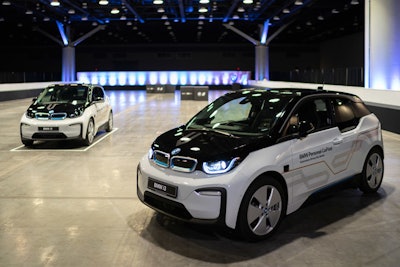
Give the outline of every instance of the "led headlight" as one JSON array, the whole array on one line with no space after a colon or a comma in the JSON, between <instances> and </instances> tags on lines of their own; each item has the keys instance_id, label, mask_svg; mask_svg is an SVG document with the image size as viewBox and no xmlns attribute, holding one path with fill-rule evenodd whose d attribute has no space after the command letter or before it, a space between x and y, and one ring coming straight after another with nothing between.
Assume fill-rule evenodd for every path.
<instances>
[{"instance_id":1,"label":"led headlight","mask_svg":"<svg viewBox=\"0 0 400 267\"><path fill-rule=\"evenodd\" d=\"M150 148L148 152L148 157L149 159L153 159L153 156L154 152L152 148Z\"/></svg>"},{"instance_id":2,"label":"led headlight","mask_svg":"<svg viewBox=\"0 0 400 267\"><path fill-rule=\"evenodd\" d=\"M28 118L32 118L30 119L35 118L35 114L31 111L27 111L26 113L25 111L25 116Z\"/></svg>"},{"instance_id":3,"label":"led headlight","mask_svg":"<svg viewBox=\"0 0 400 267\"><path fill-rule=\"evenodd\" d=\"M223 160L208 162L204 162L203 165L203 169L205 173L210 174L219 174L228 172L236 166L237 166L239 162L238 163L239 158L235 158L231 160Z\"/></svg>"}]
</instances>

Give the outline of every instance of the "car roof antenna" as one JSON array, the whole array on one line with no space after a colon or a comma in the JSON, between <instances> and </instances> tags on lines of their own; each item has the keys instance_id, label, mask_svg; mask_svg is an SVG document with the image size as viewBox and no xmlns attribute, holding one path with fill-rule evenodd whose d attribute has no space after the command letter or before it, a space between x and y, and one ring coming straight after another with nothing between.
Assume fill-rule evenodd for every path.
<instances>
[{"instance_id":1,"label":"car roof antenna","mask_svg":"<svg viewBox=\"0 0 400 267\"><path fill-rule=\"evenodd\" d=\"M323 81L322 85L318 86L317 89L318 90L323 90L324 88L324 83Z\"/></svg>"}]
</instances>

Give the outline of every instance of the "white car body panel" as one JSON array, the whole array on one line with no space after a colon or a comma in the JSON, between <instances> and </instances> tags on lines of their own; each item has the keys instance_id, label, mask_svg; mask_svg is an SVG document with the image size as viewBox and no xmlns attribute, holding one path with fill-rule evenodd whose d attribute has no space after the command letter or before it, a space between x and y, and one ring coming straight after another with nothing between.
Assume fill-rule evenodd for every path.
<instances>
[{"instance_id":1,"label":"white car body panel","mask_svg":"<svg viewBox=\"0 0 400 267\"><path fill-rule=\"evenodd\" d=\"M208 175L200 171L196 171L192 173L183 173L160 167L149 161L147 154L140 162L140 175L137 186L142 193L148 190L147 185L149 177L161 182L178 186L178 194L177 198L166 196L158 191L151 191L155 194L183 204L193 217L197 219L215 219L220 215L221 197L213 195L201 195L195 191L204 188L223 188L227 191L225 223L228 227L235 228L240 204L248 187L256 178L265 173L275 173L284 177L288 191L287 215L294 212L315 192L350 176L360 173L367 154L370 148L376 145L382 146L382 138L379 123L375 115L371 114L362 118L357 128L351 131L342 134L337 127L314 133L302 139L294 139L252 152L234 169L227 173L219 175ZM291 166L287 172L283 171L286 165ZM342 139L339 143L337 139L339 135Z\"/></svg>"}]
</instances>

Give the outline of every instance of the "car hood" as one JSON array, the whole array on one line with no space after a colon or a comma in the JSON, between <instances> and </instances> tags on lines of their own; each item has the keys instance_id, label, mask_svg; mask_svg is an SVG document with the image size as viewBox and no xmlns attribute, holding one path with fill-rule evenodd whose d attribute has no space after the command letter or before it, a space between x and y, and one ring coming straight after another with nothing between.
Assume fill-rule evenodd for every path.
<instances>
[{"instance_id":1,"label":"car hood","mask_svg":"<svg viewBox=\"0 0 400 267\"><path fill-rule=\"evenodd\" d=\"M237 136L222 132L204 129L205 130L197 130L187 129L183 126L171 130L159 136L154 142L152 146L152 150L158 150L167 153L171 156L181 156L193 158L200 162L219 160L229 160L236 157L244 158L252 151L271 145L271 139L267 136Z\"/></svg>"},{"instance_id":2,"label":"car hood","mask_svg":"<svg viewBox=\"0 0 400 267\"><path fill-rule=\"evenodd\" d=\"M27 111L27 115L30 117L35 117L35 114L39 113L50 114L58 114L65 113L67 117L71 118L74 117L80 116L84 110L85 104L60 103L53 103L39 104L35 102L35 103L31 104Z\"/></svg>"}]
</instances>

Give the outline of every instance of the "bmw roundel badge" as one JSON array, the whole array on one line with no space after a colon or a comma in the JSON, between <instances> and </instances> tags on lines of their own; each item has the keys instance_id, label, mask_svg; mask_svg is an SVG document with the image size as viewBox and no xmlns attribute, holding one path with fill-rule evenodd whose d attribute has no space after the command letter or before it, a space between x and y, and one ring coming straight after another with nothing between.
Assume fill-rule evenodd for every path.
<instances>
[{"instance_id":1,"label":"bmw roundel badge","mask_svg":"<svg viewBox=\"0 0 400 267\"><path fill-rule=\"evenodd\" d=\"M176 148L172 150L171 153L172 156L176 155L182 150L180 148Z\"/></svg>"}]
</instances>

